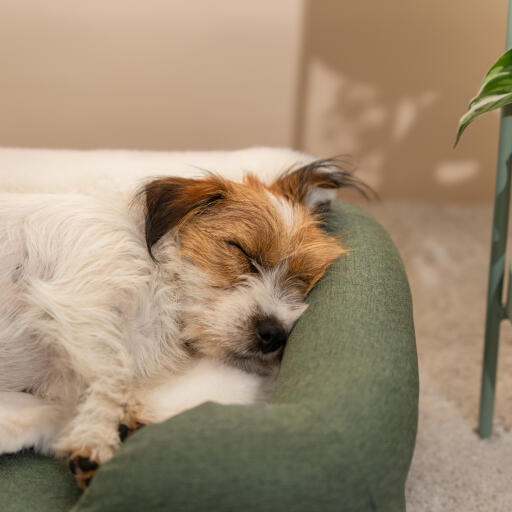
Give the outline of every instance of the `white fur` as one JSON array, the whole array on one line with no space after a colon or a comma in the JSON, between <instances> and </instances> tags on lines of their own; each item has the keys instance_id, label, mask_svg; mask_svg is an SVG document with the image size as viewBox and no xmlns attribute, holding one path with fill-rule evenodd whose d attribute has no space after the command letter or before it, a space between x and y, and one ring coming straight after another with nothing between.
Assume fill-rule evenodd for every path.
<instances>
[{"instance_id":1,"label":"white fur","mask_svg":"<svg viewBox=\"0 0 512 512\"><path fill-rule=\"evenodd\" d=\"M270 393L273 381L241 370L214 360L203 358L192 363L186 372L168 376L161 383L140 388L136 392L135 398L141 403L140 415L150 422L160 422L203 403L209 401L224 404L250 404L265 401ZM69 409L51 401L23 392L5 392L0 392L0 453L13 453L25 448L33 447L38 451L45 454L53 453L53 446L65 425L71 419Z\"/></svg>"},{"instance_id":2,"label":"white fur","mask_svg":"<svg viewBox=\"0 0 512 512\"><path fill-rule=\"evenodd\" d=\"M293 232L296 220L295 215L295 210L292 204L283 197L279 197L272 193L268 191L268 195L281 218L289 233Z\"/></svg>"},{"instance_id":3,"label":"white fur","mask_svg":"<svg viewBox=\"0 0 512 512\"><path fill-rule=\"evenodd\" d=\"M12 453L27 448L33 447L42 454L52 454L52 445L64 423L68 420L65 408L55 403L49 402L28 393L0 391L0 453Z\"/></svg>"},{"instance_id":4,"label":"white fur","mask_svg":"<svg viewBox=\"0 0 512 512\"><path fill-rule=\"evenodd\" d=\"M250 404L265 401L268 397L271 390L272 379L264 379L259 376L208 358L204 358L195 362L185 373L171 376L165 379L162 383L151 388L144 388L136 392L142 404L142 416L154 422L160 422L203 403L209 401L224 404Z\"/></svg>"}]
</instances>

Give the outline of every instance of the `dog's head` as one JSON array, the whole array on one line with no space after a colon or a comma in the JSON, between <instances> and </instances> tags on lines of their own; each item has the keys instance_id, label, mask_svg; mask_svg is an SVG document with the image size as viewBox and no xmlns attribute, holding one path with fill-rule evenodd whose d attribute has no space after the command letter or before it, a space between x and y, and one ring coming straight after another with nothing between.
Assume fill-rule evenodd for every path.
<instances>
[{"instance_id":1,"label":"dog's head","mask_svg":"<svg viewBox=\"0 0 512 512\"><path fill-rule=\"evenodd\" d=\"M152 181L144 187L146 210L145 234L148 250L156 262L165 257L165 243L159 242L170 234L177 243L182 257L208 278L189 294L188 302L183 311L183 335L189 347L195 352L229 362L250 371L266 374L272 371L278 362L291 329L306 308L305 297L335 259L345 252L339 241L322 230L328 211L328 201L339 187L348 186L359 188L363 185L340 166L336 160L322 160L286 172L273 183L267 186L253 175L247 175L242 183L236 183L211 174L201 179L166 177Z\"/></svg>"}]
</instances>

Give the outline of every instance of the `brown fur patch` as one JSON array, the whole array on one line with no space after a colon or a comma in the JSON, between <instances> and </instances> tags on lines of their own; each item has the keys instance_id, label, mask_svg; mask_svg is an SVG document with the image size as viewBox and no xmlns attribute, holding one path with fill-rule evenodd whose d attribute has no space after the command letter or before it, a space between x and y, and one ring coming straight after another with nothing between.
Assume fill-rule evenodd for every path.
<instances>
[{"instance_id":1,"label":"brown fur patch","mask_svg":"<svg viewBox=\"0 0 512 512\"><path fill-rule=\"evenodd\" d=\"M270 269L282 262L287 262L289 270L289 278L294 280L303 293L307 293L323 274L331 262L344 252L338 241L324 232L310 212L302 204L290 204L293 214L293 225L289 225L282 217L270 195L268 188L255 177L250 174L242 184L231 183L225 189L223 200L200 215L192 216L180 225L179 234L182 254L208 273L218 287L229 287L234 285L242 275L252 272L251 262L264 269Z\"/></svg>"},{"instance_id":2,"label":"brown fur patch","mask_svg":"<svg viewBox=\"0 0 512 512\"><path fill-rule=\"evenodd\" d=\"M315 187L326 188L355 187L364 193L366 185L352 176L352 171L344 168L342 160L328 159L316 161L285 173L268 187L253 175L246 176L243 183L235 183L212 174L202 179L193 179L169 177L156 180L146 185L144 189L146 204L146 241L150 254L154 244L170 230L179 236L182 254L209 274L217 287L232 287L241 276L254 271L254 267L271 268L283 261L288 263L290 279L294 279L303 293L307 293L324 273L331 262L344 252L339 241L328 235L321 229L326 217L326 207L310 210L303 206L308 192ZM284 219L270 194L284 198L293 210L293 226L289 225L291 219Z\"/></svg>"}]
</instances>

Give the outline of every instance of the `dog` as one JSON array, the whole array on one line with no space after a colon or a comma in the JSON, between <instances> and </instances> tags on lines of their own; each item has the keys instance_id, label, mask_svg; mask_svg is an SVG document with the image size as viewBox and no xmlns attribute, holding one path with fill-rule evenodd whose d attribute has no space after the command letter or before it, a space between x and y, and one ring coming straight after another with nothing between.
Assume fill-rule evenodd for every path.
<instances>
[{"instance_id":1,"label":"dog","mask_svg":"<svg viewBox=\"0 0 512 512\"><path fill-rule=\"evenodd\" d=\"M275 378L289 333L306 308L305 297L334 260L346 252L339 240L322 230L328 211L328 202L340 187L354 187L363 192L365 186L333 158L289 169L268 185L249 173L240 184L209 172L201 178L161 177L148 182L127 201L120 197L107 201L84 195L8 194L0 195L0 392L7 413L0 422L4 433L0 453L16 451L31 444L41 452L67 458L80 488L86 488L98 467L112 457L123 438L140 424L159 421L174 412L158 414L158 392L175 379L174 386L199 364L219 365L241 383L245 377L245 392L230 398L236 403L250 403L264 397L266 384Z\"/></svg>"}]
</instances>

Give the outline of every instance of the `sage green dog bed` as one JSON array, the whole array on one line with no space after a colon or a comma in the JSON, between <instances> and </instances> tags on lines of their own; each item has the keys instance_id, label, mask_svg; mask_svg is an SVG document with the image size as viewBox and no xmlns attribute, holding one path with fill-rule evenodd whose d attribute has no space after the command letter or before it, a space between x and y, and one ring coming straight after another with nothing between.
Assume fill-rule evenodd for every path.
<instances>
[{"instance_id":1,"label":"sage green dog bed","mask_svg":"<svg viewBox=\"0 0 512 512\"><path fill-rule=\"evenodd\" d=\"M27 453L0 457L0 497L2 512L51 511L103 512L202 511L405 511L404 486L415 442L418 399L418 374L410 292L401 261L388 235L374 220L353 205L335 202L329 230L343 235L343 244L352 250L338 260L309 295L310 306L295 328L287 346L275 392L270 404L254 406L225 406L207 403L160 424L147 427L130 437L113 459L103 466L81 498L64 462Z\"/></svg>"}]
</instances>

